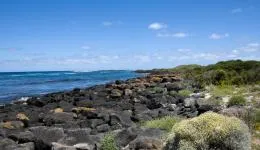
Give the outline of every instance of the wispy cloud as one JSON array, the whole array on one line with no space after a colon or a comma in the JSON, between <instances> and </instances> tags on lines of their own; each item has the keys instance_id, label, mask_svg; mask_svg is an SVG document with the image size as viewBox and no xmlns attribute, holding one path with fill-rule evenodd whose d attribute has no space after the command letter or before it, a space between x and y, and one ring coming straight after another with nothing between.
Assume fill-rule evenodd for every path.
<instances>
[{"instance_id":1,"label":"wispy cloud","mask_svg":"<svg viewBox=\"0 0 260 150\"><path fill-rule=\"evenodd\" d=\"M135 58L134 59L138 62L142 63L146 63L151 61L151 59L149 55L137 55L133 57Z\"/></svg>"},{"instance_id":2,"label":"wispy cloud","mask_svg":"<svg viewBox=\"0 0 260 150\"><path fill-rule=\"evenodd\" d=\"M91 48L88 46L82 46L81 48L85 50L89 50Z\"/></svg>"},{"instance_id":3,"label":"wispy cloud","mask_svg":"<svg viewBox=\"0 0 260 150\"><path fill-rule=\"evenodd\" d=\"M237 54L241 52L249 52L249 53L253 52L260 51L260 44L258 43L250 43L242 47L232 50L232 53Z\"/></svg>"},{"instance_id":4,"label":"wispy cloud","mask_svg":"<svg viewBox=\"0 0 260 150\"><path fill-rule=\"evenodd\" d=\"M179 49L176 51L181 52L185 52L183 53L187 52L191 52L191 49Z\"/></svg>"},{"instance_id":5,"label":"wispy cloud","mask_svg":"<svg viewBox=\"0 0 260 150\"><path fill-rule=\"evenodd\" d=\"M210 39L217 40L229 37L230 36L229 33L221 34L216 33L212 33L209 37Z\"/></svg>"},{"instance_id":6,"label":"wispy cloud","mask_svg":"<svg viewBox=\"0 0 260 150\"><path fill-rule=\"evenodd\" d=\"M234 8L236 9L232 9L231 12L232 14L241 13L243 11L242 8Z\"/></svg>"},{"instance_id":7,"label":"wispy cloud","mask_svg":"<svg viewBox=\"0 0 260 150\"><path fill-rule=\"evenodd\" d=\"M163 32L165 33L159 33L158 32L157 37L169 37L180 38L184 38L190 36L188 33L181 32L173 33Z\"/></svg>"},{"instance_id":8,"label":"wispy cloud","mask_svg":"<svg viewBox=\"0 0 260 150\"><path fill-rule=\"evenodd\" d=\"M103 20L102 25L107 27L115 25L120 25L124 23L121 21L104 21Z\"/></svg>"},{"instance_id":9,"label":"wispy cloud","mask_svg":"<svg viewBox=\"0 0 260 150\"><path fill-rule=\"evenodd\" d=\"M21 48L9 47L5 47L7 48L4 47L2 48L0 48L0 51L14 51L21 50Z\"/></svg>"},{"instance_id":10,"label":"wispy cloud","mask_svg":"<svg viewBox=\"0 0 260 150\"><path fill-rule=\"evenodd\" d=\"M158 30L162 29L167 28L167 24L155 22L153 23L148 26L148 29L154 30Z\"/></svg>"}]
</instances>

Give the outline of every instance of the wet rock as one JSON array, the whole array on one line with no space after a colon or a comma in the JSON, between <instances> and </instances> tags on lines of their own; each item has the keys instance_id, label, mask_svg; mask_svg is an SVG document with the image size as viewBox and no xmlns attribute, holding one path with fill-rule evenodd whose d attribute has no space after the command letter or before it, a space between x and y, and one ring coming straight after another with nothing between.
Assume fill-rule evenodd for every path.
<instances>
[{"instance_id":1,"label":"wet rock","mask_svg":"<svg viewBox=\"0 0 260 150\"><path fill-rule=\"evenodd\" d=\"M42 106L46 105L47 102L38 98L34 97L32 98L27 100L27 104L30 105L38 107L44 107Z\"/></svg>"}]
</instances>

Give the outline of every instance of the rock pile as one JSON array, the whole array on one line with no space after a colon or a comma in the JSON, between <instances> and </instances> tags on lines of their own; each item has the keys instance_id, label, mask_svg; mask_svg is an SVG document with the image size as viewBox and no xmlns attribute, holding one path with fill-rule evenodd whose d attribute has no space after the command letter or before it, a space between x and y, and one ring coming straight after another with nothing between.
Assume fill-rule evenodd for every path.
<instances>
[{"instance_id":1,"label":"rock pile","mask_svg":"<svg viewBox=\"0 0 260 150\"><path fill-rule=\"evenodd\" d=\"M185 96L177 92L184 89L189 89L193 91L199 91L198 87L173 75L166 74L164 75L150 75L143 77L121 81L119 80L112 83L92 87L84 89L77 89L67 92L52 93L39 97L32 97L25 102L13 104L9 104L0 109L0 149L13 150L13 149L26 150L43 150L54 149L52 150L98 149L100 145L100 141L106 132L115 132L118 144L122 149L126 147L129 149L161 149L162 143L157 139L163 131L156 129L143 129L137 126L142 121L169 115L178 115L189 118L194 117L204 112L212 109L211 107L199 102L203 96L198 94L197 95Z\"/></svg>"}]
</instances>

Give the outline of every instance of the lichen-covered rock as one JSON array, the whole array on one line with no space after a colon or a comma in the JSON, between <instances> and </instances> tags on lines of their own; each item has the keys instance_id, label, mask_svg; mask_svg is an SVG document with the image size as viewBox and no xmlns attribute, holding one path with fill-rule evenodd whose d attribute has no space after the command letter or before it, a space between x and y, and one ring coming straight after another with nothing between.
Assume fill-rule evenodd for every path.
<instances>
[{"instance_id":1,"label":"lichen-covered rock","mask_svg":"<svg viewBox=\"0 0 260 150\"><path fill-rule=\"evenodd\" d=\"M184 120L177 124L173 126L172 133L169 137L165 149L176 150L183 150L189 147L189 149L224 149L245 150L250 150L251 148L250 135L249 130L245 123L237 118L233 117L227 117L217 113L209 112L201 115L192 119Z\"/></svg>"},{"instance_id":2,"label":"lichen-covered rock","mask_svg":"<svg viewBox=\"0 0 260 150\"><path fill-rule=\"evenodd\" d=\"M111 92L111 97L114 98L118 98L122 96L122 91L121 91L117 89L113 89Z\"/></svg>"},{"instance_id":3,"label":"lichen-covered rock","mask_svg":"<svg viewBox=\"0 0 260 150\"><path fill-rule=\"evenodd\" d=\"M17 119L23 121L28 121L30 119L23 113L18 113L16 116Z\"/></svg>"},{"instance_id":4,"label":"lichen-covered rock","mask_svg":"<svg viewBox=\"0 0 260 150\"><path fill-rule=\"evenodd\" d=\"M6 121L8 122L4 122L0 123L0 128L11 129L19 129L24 128L24 123L21 121Z\"/></svg>"}]
</instances>

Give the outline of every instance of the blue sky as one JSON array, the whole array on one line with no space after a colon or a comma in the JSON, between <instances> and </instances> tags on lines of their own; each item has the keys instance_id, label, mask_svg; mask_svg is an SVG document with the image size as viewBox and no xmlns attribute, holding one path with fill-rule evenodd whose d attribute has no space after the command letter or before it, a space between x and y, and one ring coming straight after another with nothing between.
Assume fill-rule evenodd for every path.
<instances>
[{"instance_id":1,"label":"blue sky","mask_svg":"<svg viewBox=\"0 0 260 150\"><path fill-rule=\"evenodd\" d=\"M24 71L57 70L68 70L85 71L105 69L139 69L162 68L172 67L177 65L194 63L201 64L207 64L214 63L221 60L238 59L251 60L249 59L260 60L260 0L219 0L215 1L201 0L178 0L59 0L0 0L0 71Z\"/></svg>"}]
</instances>

